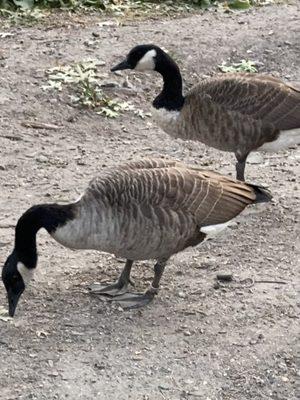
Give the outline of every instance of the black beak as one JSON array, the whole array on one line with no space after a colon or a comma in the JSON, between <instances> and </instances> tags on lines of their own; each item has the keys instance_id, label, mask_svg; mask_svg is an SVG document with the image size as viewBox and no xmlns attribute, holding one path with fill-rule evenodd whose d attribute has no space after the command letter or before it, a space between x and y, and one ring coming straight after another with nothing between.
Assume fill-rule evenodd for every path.
<instances>
[{"instance_id":1,"label":"black beak","mask_svg":"<svg viewBox=\"0 0 300 400\"><path fill-rule=\"evenodd\" d=\"M112 68L111 67L111 72L117 71L120 70L131 69L131 67L126 59L125 60L118 64Z\"/></svg>"},{"instance_id":2,"label":"black beak","mask_svg":"<svg viewBox=\"0 0 300 400\"><path fill-rule=\"evenodd\" d=\"M11 290L8 293L8 299L9 311L9 315L10 317L14 317L15 311L18 304L18 302L22 293L23 292L19 292L18 294L13 293Z\"/></svg>"}]
</instances>

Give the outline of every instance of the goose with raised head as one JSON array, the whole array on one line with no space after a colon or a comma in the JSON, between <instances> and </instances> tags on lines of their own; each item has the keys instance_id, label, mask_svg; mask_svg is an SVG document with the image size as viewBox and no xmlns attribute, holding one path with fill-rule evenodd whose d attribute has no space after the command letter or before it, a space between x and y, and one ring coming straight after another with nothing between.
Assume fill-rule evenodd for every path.
<instances>
[{"instance_id":1,"label":"goose with raised head","mask_svg":"<svg viewBox=\"0 0 300 400\"><path fill-rule=\"evenodd\" d=\"M108 168L98 177L91 181L81 198L76 202L65 205L53 204L36 205L27 210L19 219L16 226L14 249L6 261L2 271L2 279L7 292L9 307L9 314L13 317L20 297L33 274L37 264L36 236L39 229L45 228L55 240L66 247L74 249L95 249L114 254L127 260L119 279L115 284L106 286L94 284L91 290L97 293L110 296L115 296L124 308L138 307L149 303L157 292L162 274L167 261L172 255L181 251L190 246L194 246L225 228L231 220L241 213L247 205L271 200L270 194L260 187L236 181L213 172L200 169L170 160L155 159L125 163L115 168ZM125 293L130 282L130 272L134 260L155 259L154 278L150 288L143 294Z\"/></svg>"},{"instance_id":2,"label":"goose with raised head","mask_svg":"<svg viewBox=\"0 0 300 400\"><path fill-rule=\"evenodd\" d=\"M172 58L158 46L152 45L138 45L131 50L124 61L113 67L111 71L130 69L140 71L155 70L163 76L163 89L153 102L153 114L159 126L172 137L188 140L196 140L219 150L233 152L237 158L236 169L237 179L244 180L244 174L246 159L251 151L278 151L300 143L300 89L285 83L274 77L257 74L223 74L204 81L193 87L187 95L183 96L181 74L179 68Z\"/></svg>"}]
</instances>

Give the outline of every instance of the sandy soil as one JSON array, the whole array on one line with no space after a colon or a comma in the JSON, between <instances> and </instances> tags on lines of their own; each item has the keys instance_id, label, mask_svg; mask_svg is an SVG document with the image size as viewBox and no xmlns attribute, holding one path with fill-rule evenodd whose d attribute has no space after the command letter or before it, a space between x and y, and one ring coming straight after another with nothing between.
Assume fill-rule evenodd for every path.
<instances>
[{"instance_id":1,"label":"sandy soil","mask_svg":"<svg viewBox=\"0 0 300 400\"><path fill-rule=\"evenodd\" d=\"M258 159L254 157L246 172L249 181L267 185L274 193L274 202L252 211L223 236L196 249L179 254L171 260L162 280L162 290L151 306L139 311L125 312L110 303L89 295L86 289L89 283L99 280L115 280L123 263L111 255L90 251L75 252L63 248L42 231L39 236L39 264L35 280L22 299L15 319L11 322L0 322L0 399L65 399L154 400L163 399L240 400L295 400L300 398L299 306L299 174L299 148ZM83 17L78 21L59 18L52 26L9 29L12 36L0 39L0 156L0 259L2 264L12 248L15 223L22 212L35 203L74 200L101 167L140 156L170 156L230 174L234 171L233 156L206 148L199 143L174 141L152 124L127 112L116 120L109 120L91 111L72 107L65 91L60 94L42 91L47 68L92 57L107 62L100 70L104 73L124 56L133 45L143 42L154 42L169 49L180 63L187 87L206 75L217 73L217 65L228 58L235 61L248 57L261 62L260 71L280 76L287 80L300 80L300 50L299 5L263 8L240 14L207 13L180 19L129 23L122 26L99 26L97 17ZM133 92L118 90L118 95L131 101L147 112L150 100L161 84L157 76L131 73L116 77L109 74L107 79L122 82L128 74ZM151 261L135 265L134 273L137 289L144 289L152 275ZM56 131L22 127L22 122L35 120L63 126ZM225 271L233 273L234 282L216 286L216 274ZM6 305L4 289L0 287L0 304Z\"/></svg>"}]
</instances>

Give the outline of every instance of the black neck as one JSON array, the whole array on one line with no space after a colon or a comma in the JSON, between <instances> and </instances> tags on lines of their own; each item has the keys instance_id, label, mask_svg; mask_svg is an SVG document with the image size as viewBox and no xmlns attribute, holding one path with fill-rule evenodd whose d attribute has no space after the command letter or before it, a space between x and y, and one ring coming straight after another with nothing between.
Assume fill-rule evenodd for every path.
<instances>
[{"instance_id":1,"label":"black neck","mask_svg":"<svg viewBox=\"0 0 300 400\"><path fill-rule=\"evenodd\" d=\"M158 58L155 70L161 74L163 78L163 89L161 93L156 97L153 103L153 106L158 109L161 108L165 108L170 111L179 111L183 106L184 102L184 98L182 92L182 79L181 74L179 68L175 62L165 53L163 53L158 56Z\"/></svg>"},{"instance_id":2,"label":"black neck","mask_svg":"<svg viewBox=\"0 0 300 400\"><path fill-rule=\"evenodd\" d=\"M23 262L26 267L35 269L37 262L36 235L40 228L45 228L50 233L54 231L57 227L65 224L69 220L74 219L74 205L42 204L44 205L37 205L32 207L22 215L17 224L15 231L15 250L20 261Z\"/></svg>"}]
</instances>

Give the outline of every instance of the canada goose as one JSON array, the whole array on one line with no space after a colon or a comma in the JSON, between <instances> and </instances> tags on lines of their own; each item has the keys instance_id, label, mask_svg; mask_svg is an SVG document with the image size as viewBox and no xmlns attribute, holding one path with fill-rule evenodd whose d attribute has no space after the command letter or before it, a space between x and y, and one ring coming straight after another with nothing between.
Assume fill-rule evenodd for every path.
<instances>
[{"instance_id":1,"label":"canada goose","mask_svg":"<svg viewBox=\"0 0 300 400\"><path fill-rule=\"evenodd\" d=\"M124 308L138 307L150 302L158 290L161 277L166 263L170 256L190 246L194 246L226 227L232 219L242 212L247 205L271 200L270 194L260 187L236 181L211 171L206 171L171 160L149 159L129 163L113 168L106 168L99 177L92 180L81 198L76 202L65 205L53 204L36 205L27 210L18 221L15 230L15 240L14 249L7 259L2 271L2 279L7 292L9 305L9 315L13 317L19 299L29 281L32 277L37 264L36 236L39 229L45 228L56 241L69 248L78 249L95 249L114 254L127 260L125 267L117 283L104 287L100 285L93 285L91 289L95 292L112 296L116 296L125 292L130 281L130 271L134 260L156 259L153 283L144 294L127 294L117 298Z\"/></svg>"},{"instance_id":2,"label":"canada goose","mask_svg":"<svg viewBox=\"0 0 300 400\"><path fill-rule=\"evenodd\" d=\"M134 69L138 71L155 70L163 76L163 89L153 102L154 110L153 114L159 126L166 132L173 137L185 140L198 140L209 146L225 151L234 152L237 160L236 169L237 179L244 180L244 173L247 156L253 151L277 151L300 143L300 89L287 84L276 78L257 74L223 74L202 82L196 86L184 97L182 91L182 79L179 68L171 57L156 45L138 45L131 50L124 61L113 67L111 71Z\"/></svg>"}]
</instances>

